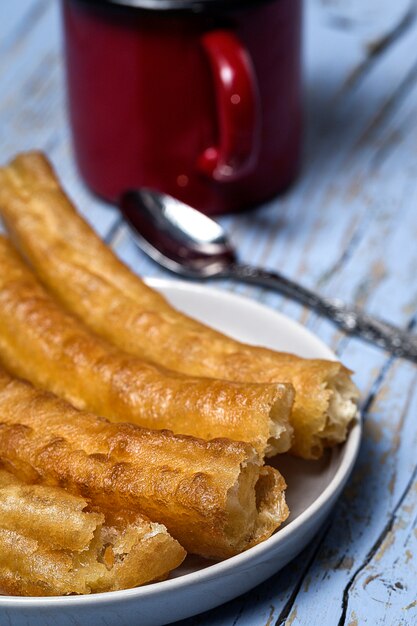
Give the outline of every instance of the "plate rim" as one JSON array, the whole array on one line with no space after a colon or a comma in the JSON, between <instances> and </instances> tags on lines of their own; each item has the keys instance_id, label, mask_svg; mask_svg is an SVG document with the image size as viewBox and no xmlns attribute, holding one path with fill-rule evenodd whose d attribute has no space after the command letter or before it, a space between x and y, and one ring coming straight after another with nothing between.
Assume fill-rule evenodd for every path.
<instances>
[{"instance_id":1,"label":"plate rim","mask_svg":"<svg viewBox=\"0 0 417 626\"><path fill-rule=\"evenodd\" d=\"M0 607L5 608L46 609L59 606L78 607L93 605L104 605L109 603L147 599L165 592L176 592L187 586L195 586L226 574L229 569L250 563L264 553L268 553L271 548L277 548L279 544L290 539L295 532L329 504L336 493L343 488L352 470L358 455L362 438L363 426L361 414L358 410L358 415L343 445L343 455L337 471L322 493L295 519L276 531L272 536L259 544L237 555L215 563L195 572L191 572L178 577L129 589L92 594L68 596L45 596L33 597L11 596L0 596ZM338 360L333 351L316 335L296 321L276 310L247 296L228 290L188 281L153 277L145 277L143 282L159 291L166 289L179 289L210 293L215 297L230 298L241 301L244 305L268 314L289 325L297 332L301 332L316 344L327 356L316 357L334 360Z\"/></svg>"}]
</instances>

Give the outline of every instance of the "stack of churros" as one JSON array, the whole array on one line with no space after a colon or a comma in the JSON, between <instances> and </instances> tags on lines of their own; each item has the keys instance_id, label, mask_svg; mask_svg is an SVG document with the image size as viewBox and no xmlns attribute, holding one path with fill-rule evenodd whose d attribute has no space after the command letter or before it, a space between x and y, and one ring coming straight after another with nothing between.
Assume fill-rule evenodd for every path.
<instances>
[{"instance_id":1,"label":"stack of churros","mask_svg":"<svg viewBox=\"0 0 417 626\"><path fill-rule=\"evenodd\" d=\"M34 596L98 592L122 589L162 579L185 558L185 550L168 533L164 526L152 522L137 512L120 510L116 513L95 512L85 498L72 495L63 489L35 484L26 484L4 469L0 469L0 591L12 595L30 595Z\"/></svg>"},{"instance_id":2,"label":"stack of churros","mask_svg":"<svg viewBox=\"0 0 417 626\"><path fill-rule=\"evenodd\" d=\"M0 172L0 215L11 240L0 236L0 461L3 468L0 472L0 592L17 595L79 594L122 589L162 579L183 561L186 551L212 559L231 557L268 538L288 517L283 476L264 461L285 451L309 459L320 458L325 449L344 441L357 412L357 391L346 368L336 362L307 359L239 343L176 311L117 259L71 205L46 158L37 152L20 155Z\"/></svg>"}]
</instances>

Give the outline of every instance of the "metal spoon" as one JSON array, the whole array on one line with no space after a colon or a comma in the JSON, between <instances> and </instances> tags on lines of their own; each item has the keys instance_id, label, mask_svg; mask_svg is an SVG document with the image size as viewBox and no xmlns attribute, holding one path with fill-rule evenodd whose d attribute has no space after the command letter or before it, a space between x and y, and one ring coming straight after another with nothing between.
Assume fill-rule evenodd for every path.
<instances>
[{"instance_id":1,"label":"metal spoon","mask_svg":"<svg viewBox=\"0 0 417 626\"><path fill-rule=\"evenodd\" d=\"M290 280L281 274L243 264L238 261L235 251L221 226L205 215L168 195L147 189L136 191L128 191L120 198L120 210L133 231L133 235L140 248L159 264L177 274L191 278L228 278L259 285L276 290L310 308L317 313L330 319L347 333L358 336L387 350L393 354L417 362L417 337L386 322L370 316L355 307L347 305L340 300L323 297Z\"/></svg>"}]
</instances>

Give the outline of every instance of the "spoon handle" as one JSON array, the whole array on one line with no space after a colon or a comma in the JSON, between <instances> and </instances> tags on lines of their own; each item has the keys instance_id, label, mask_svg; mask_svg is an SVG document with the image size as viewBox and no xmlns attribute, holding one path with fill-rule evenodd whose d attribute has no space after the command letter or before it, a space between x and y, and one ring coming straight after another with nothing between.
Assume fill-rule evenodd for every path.
<instances>
[{"instance_id":1,"label":"spoon handle","mask_svg":"<svg viewBox=\"0 0 417 626\"><path fill-rule=\"evenodd\" d=\"M250 283L257 284L278 291L284 295L299 302L332 321L349 334L356 335L387 350L394 355L406 358L417 363L417 337L411 333L398 328L386 322L368 315L356 307L346 305L340 300L322 297L300 285L277 273L242 264L236 263L227 268L227 277Z\"/></svg>"}]
</instances>

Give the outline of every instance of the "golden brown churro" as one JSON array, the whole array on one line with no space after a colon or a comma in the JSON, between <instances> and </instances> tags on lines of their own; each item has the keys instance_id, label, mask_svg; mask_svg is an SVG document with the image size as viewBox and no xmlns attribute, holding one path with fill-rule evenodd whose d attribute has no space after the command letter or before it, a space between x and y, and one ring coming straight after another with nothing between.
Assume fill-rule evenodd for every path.
<instances>
[{"instance_id":1,"label":"golden brown churro","mask_svg":"<svg viewBox=\"0 0 417 626\"><path fill-rule=\"evenodd\" d=\"M240 552L270 536L289 514L284 497L285 482L277 470L262 466L262 460L249 444L220 439L208 442L185 436L176 436L168 431L154 431L142 429L132 424L115 424L91 414L81 412L54 396L15 379L0 370L0 458L7 469L28 483L39 482L46 485L64 487L72 493L89 499L92 504L115 514L122 508L141 512L153 521L163 523L171 534L189 551L212 558L224 558Z\"/></svg>"},{"instance_id":2,"label":"golden brown churro","mask_svg":"<svg viewBox=\"0 0 417 626\"><path fill-rule=\"evenodd\" d=\"M41 285L4 237L0 237L0 359L10 372L54 393L81 409L86 409L115 421L129 421L148 428L168 428L176 432L205 438L226 437L250 442L262 456L286 451L290 447L292 431L289 421L294 392L292 386L277 384L251 384L190 377L167 370L121 352L117 348L96 336L57 304Z\"/></svg>"},{"instance_id":3,"label":"golden brown churro","mask_svg":"<svg viewBox=\"0 0 417 626\"><path fill-rule=\"evenodd\" d=\"M151 522L138 513L120 511L116 514L105 514L89 510L87 501L81 497L71 495L61 488L26 484L5 470L0 469L0 592L12 595L30 595L35 596L77 594L117 590L136 586L166 577L170 570L178 566L185 557L185 551L167 532L164 526Z\"/></svg>"},{"instance_id":4,"label":"golden brown churro","mask_svg":"<svg viewBox=\"0 0 417 626\"><path fill-rule=\"evenodd\" d=\"M320 458L325 447L334 445L344 440L350 423L356 415L358 392L351 380L349 371L337 362L304 359L288 354L242 344L178 312L160 295L148 287L119 260L78 214L66 196L47 160L39 152L19 155L9 166L0 170L0 213L13 240L47 286L65 305L96 332L131 354L154 361L172 369L194 376L206 376L244 382L285 382L294 384L296 397L292 418L295 434L292 452L306 458Z\"/></svg>"}]
</instances>

